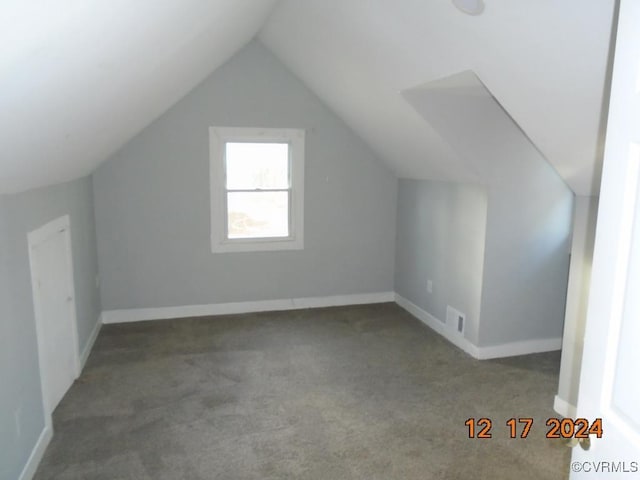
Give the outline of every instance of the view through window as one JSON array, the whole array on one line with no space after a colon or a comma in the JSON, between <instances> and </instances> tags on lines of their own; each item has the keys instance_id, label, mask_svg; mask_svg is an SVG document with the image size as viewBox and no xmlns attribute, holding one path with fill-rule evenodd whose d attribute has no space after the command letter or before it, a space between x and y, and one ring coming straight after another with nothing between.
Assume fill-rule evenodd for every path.
<instances>
[{"instance_id":1,"label":"view through window","mask_svg":"<svg viewBox=\"0 0 640 480\"><path fill-rule=\"evenodd\" d=\"M265 143L227 142L225 148L227 231L227 239L248 238L259 238L288 237L290 233L290 199L291 193L289 151L289 145L285 143Z\"/></svg>"}]
</instances>

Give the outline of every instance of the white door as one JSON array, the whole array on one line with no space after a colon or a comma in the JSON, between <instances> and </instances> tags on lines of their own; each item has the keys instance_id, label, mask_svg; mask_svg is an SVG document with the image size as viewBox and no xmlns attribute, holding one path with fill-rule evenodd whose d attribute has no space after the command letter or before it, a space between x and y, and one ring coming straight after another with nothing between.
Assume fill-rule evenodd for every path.
<instances>
[{"instance_id":1,"label":"white door","mask_svg":"<svg viewBox=\"0 0 640 480\"><path fill-rule=\"evenodd\" d=\"M34 305L38 341L40 370L45 410L46 415L52 413L77 376L79 369L78 349L70 233L68 215L52 222L29 234L30 259Z\"/></svg>"},{"instance_id":2,"label":"white door","mask_svg":"<svg viewBox=\"0 0 640 480\"><path fill-rule=\"evenodd\" d=\"M577 412L577 416L593 422L597 418L602 418L602 438L590 437L590 449L574 448L571 466L571 479L620 478L640 478L640 178L640 0L621 0L603 171L591 284Z\"/></svg>"}]
</instances>

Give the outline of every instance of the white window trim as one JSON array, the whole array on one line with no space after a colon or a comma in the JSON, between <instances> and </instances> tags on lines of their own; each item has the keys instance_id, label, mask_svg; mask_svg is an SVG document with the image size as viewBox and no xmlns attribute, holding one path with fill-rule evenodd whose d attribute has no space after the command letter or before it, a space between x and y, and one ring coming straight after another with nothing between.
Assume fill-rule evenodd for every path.
<instances>
[{"instance_id":1,"label":"white window trim","mask_svg":"<svg viewBox=\"0 0 640 480\"><path fill-rule=\"evenodd\" d=\"M299 250L304 248L303 228L304 224L304 193L305 131L300 129L252 128L230 127L210 127L210 164L211 248L213 253L289 250ZM283 238L255 238L229 239L225 236L227 216L225 209L226 199L224 156L225 146L229 142L271 142L288 143L290 147L290 167L291 189L290 212L290 236Z\"/></svg>"}]
</instances>

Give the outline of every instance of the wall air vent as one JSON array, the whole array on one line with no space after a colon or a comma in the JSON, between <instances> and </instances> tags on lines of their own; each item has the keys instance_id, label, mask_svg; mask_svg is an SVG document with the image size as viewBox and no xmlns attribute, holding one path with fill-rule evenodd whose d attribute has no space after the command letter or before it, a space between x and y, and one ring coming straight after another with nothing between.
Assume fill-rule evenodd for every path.
<instances>
[{"instance_id":1,"label":"wall air vent","mask_svg":"<svg viewBox=\"0 0 640 480\"><path fill-rule=\"evenodd\" d=\"M448 305L446 312L446 322L447 328L463 336L466 320L466 315L458 310Z\"/></svg>"}]
</instances>

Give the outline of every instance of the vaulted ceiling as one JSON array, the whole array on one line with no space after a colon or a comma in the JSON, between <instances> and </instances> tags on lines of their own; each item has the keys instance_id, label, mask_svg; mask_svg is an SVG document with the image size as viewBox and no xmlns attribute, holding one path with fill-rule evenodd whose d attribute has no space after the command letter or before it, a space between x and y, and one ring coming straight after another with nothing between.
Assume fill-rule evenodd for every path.
<instances>
[{"instance_id":1,"label":"vaulted ceiling","mask_svg":"<svg viewBox=\"0 0 640 480\"><path fill-rule=\"evenodd\" d=\"M589 195L598 179L598 144L601 133L601 115L614 0L485 0L486 7L480 16L462 14L449 0L362 1L358 0L283 0L263 29L260 38L295 73L327 103L403 177L455 180L472 180L464 163L402 97L400 91L466 70L473 70L576 193Z\"/></svg>"},{"instance_id":2,"label":"vaulted ceiling","mask_svg":"<svg viewBox=\"0 0 640 480\"><path fill-rule=\"evenodd\" d=\"M602 117L614 0L535 0L487 0L482 16L464 15L447 0L280 0L147 0L5 0L0 3L0 194L18 191L84 176L256 36L267 46L387 162L399 177L476 181L468 163L404 100L401 91L465 70L473 71L578 195L597 192L603 123Z\"/></svg>"},{"instance_id":3,"label":"vaulted ceiling","mask_svg":"<svg viewBox=\"0 0 640 480\"><path fill-rule=\"evenodd\" d=\"M100 163L183 96L254 37L274 5L274 0L1 0L0 5L0 193L13 192L72 179L88 174Z\"/></svg>"}]
</instances>

